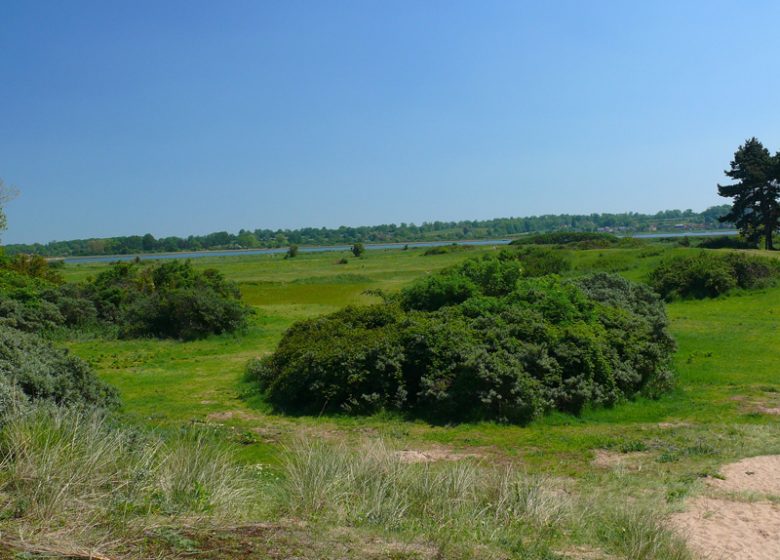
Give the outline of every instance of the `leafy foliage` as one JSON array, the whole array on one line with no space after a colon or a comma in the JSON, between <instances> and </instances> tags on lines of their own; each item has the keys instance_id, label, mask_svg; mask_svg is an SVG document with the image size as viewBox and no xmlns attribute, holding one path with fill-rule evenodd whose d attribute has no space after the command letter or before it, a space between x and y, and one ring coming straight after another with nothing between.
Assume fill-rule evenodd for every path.
<instances>
[{"instance_id":1,"label":"leafy foliage","mask_svg":"<svg viewBox=\"0 0 780 560\"><path fill-rule=\"evenodd\" d=\"M359 242L357 242L351 247L351 251L355 257L361 257L365 251L365 247L363 243Z\"/></svg>"},{"instance_id":2,"label":"leafy foliage","mask_svg":"<svg viewBox=\"0 0 780 560\"><path fill-rule=\"evenodd\" d=\"M520 260L523 270L524 277L537 277L552 274L564 274L572 268L570 260L561 252L548 247L542 247L528 246L522 248L515 256Z\"/></svg>"},{"instance_id":3,"label":"leafy foliage","mask_svg":"<svg viewBox=\"0 0 780 560\"><path fill-rule=\"evenodd\" d=\"M780 225L780 153L773 156L754 136L738 148L725 175L737 182L731 185L718 185L718 194L723 197L732 198L733 204L728 214L722 217L721 221L733 222L748 241L757 242L763 236L766 249L773 249L773 235Z\"/></svg>"},{"instance_id":4,"label":"leafy foliage","mask_svg":"<svg viewBox=\"0 0 780 560\"><path fill-rule=\"evenodd\" d=\"M717 236L715 237L708 237L700 240L697 245L699 248L708 249L757 249L757 243L735 236Z\"/></svg>"},{"instance_id":5,"label":"leafy foliage","mask_svg":"<svg viewBox=\"0 0 780 560\"><path fill-rule=\"evenodd\" d=\"M172 261L152 266L142 266L137 263L117 263L82 287L84 295L94 303L100 319L118 324L122 336L150 336L188 339L197 339L208 335L234 331L244 327L249 310L240 300L240 293L236 285L226 280L218 271L211 269L200 272L194 269L188 261Z\"/></svg>"},{"instance_id":6,"label":"leafy foliage","mask_svg":"<svg viewBox=\"0 0 780 560\"><path fill-rule=\"evenodd\" d=\"M48 401L60 404L79 404L97 406L111 406L118 403L117 393L94 375L87 363L72 355L66 350L56 348L38 336L26 333L4 326L0 326L0 383L4 397L0 397L0 405L10 406L13 400L7 397L14 392L23 394L26 399Z\"/></svg>"},{"instance_id":7,"label":"leafy foliage","mask_svg":"<svg viewBox=\"0 0 780 560\"><path fill-rule=\"evenodd\" d=\"M770 282L780 274L780 265L773 260L736 253L717 254L702 252L692 256L679 256L662 262L650 275L650 284L664 298L668 300L679 298L692 298L696 299L720 296L737 287L747 289L763 286Z\"/></svg>"},{"instance_id":8,"label":"leafy foliage","mask_svg":"<svg viewBox=\"0 0 780 560\"><path fill-rule=\"evenodd\" d=\"M30 274L17 272L14 268L0 268L0 324L26 331L42 333L61 327L77 328L102 327L115 327L123 337L149 336L191 339L238 330L244 327L249 310L241 301L238 288L215 270L196 271L189 262L173 261L151 266L144 266L136 262L116 263L93 279L79 284L56 284L50 281L53 276L50 272Z\"/></svg>"},{"instance_id":9,"label":"leafy foliage","mask_svg":"<svg viewBox=\"0 0 780 560\"><path fill-rule=\"evenodd\" d=\"M286 412L312 414L327 412L370 413L382 409L397 410L435 421L494 420L523 424L553 408L577 414L586 406L607 406L642 392L654 396L671 384L667 367L675 344L668 334L664 306L648 288L611 275L602 274L566 281L556 276L525 278L518 255L509 252L469 261L418 281L384 303L365 307L350 307L333 314L297 323L286 332L274 355L250 363L248 368L275 407Z\"/></svg>"}]
</instances>

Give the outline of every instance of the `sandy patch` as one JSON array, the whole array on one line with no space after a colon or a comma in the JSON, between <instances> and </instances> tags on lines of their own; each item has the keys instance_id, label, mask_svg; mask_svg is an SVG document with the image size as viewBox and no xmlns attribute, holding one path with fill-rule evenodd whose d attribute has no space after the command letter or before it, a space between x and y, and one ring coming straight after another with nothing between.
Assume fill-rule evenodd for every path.
<instances>
[{"instance_id":1,"label":"sandy patch","mask_svg":"<svg viewBox=\"0 0 780 560\"><path fill-rule=\"evenodd\" d=\"M594 450L594 459L590 462L595 467L607 469L617 469L621 468L629 470L638 471L642 469L641 460L647 456L647 452L633 452L623 453L600 449Z\"/></svg>"},{"instance_id":2,"label":"sandy patch","mask_svg":"<svg viewBox=\"0 0 780 560\"><path fill-rule=\"evenodd\" d=\"M692 549L709 560L777 560L780 556L780 504L765 500L751 502L725 498L700 497L688 501L684 512L672 516L672 524L687 540ZM780 455L747 458L724 466L719 470L724 479L711 478L707 481L710 488L725 492L780 496Z\"/></svg>"},{"instance_id":3,"label":"sandy patch","mask_svg":"<svg viewBox=\"0 0 780 560\"><path fill-rule=\"evenodd\" d=\"M724 479L708 479L709 485L718 489L731 492L747 492L777 496L780 497L780 455L770 455L747 458L724 466L719 470Z\"/></svg>"},{"instance_id":4,"label":"sandy patch","mask_svg":"<svg viewBox=\"0 0 780 560\"><path fill-rule=\"evenodd\" d=\"M777 560L780 556L780 505L767 502L755 502L751 503L701 497L688 502L686 511L672 516L672 523L686 539L691 549L710 560Z\"/></svg>"},{"instance_id":5,"label":"sandy patch","mask_svg":"<svg viewBox=\"0 0 780 560\"><path fill-rule=\"evenodd\" d=\"M775 406L773 407L769 407L762 405L757 405L757 411L763 414L776 415L780 415L780 407Z\"/></svg>"},{"instance_id":6,"label":"sandy patch","mask_svg":"<svg viewBox=\"0 0 780 560\"><path fill-rule=\"evenodd\" d=\"M232 411L228 411L216 412L208 414L206 418L208 421L217 422L221 422L235 419L248 420L256 419L256 417L249 413L241 410L236 410Z\"/></svg>"},{"instance_id":7,"label":"sandy patch","mask_svg":"<svg viewBox=\"0 0 780 560\"><path fill-rule=\"evenodd\" d=\"M477 453L459 453L444 447L438 447L425 450L403 450L395 452L396 457L403 463L427 463L439 461L456 461L471 458L479 458L482 456Z\"/></svg>"},{"instance_id":8,"label":"sandy patch","mask_svg":"<svg viewBox=\"0 0 780 560\"><path fill-rule=\"evenodd\" d=\"M615 558L598 549L586 546L577 546L560 552L566 559L579 560L609 560Z\"/></svg>"},{"instance_id":9,"label":"sandy patch","mask_svg":"<svg viewBox=\"0 0 780 560\"><path fill-rule=\"evenodd\" d=\"M680 421L676 422L661 422L656 425L662 429L673 429L690 427L692 425L689 422Z\"/></svg>"}]
</instances>

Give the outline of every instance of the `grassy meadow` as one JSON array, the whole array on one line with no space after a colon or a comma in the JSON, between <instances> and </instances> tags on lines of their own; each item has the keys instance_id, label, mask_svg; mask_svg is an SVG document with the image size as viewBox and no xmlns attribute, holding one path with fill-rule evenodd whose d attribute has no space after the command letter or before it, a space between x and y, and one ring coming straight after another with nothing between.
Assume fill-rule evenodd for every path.
<instances>
[{"instance_id":1,"label":"grassy meadow","mask_svg":"<svg viewBox=\"0 0 780 560\"><path fill-rule=\"evenodd\" d=\"M521 558L687 558L686 553L654 520L681 507L685 498L703 490L702 478L716 473L720 465L748 455L780 453L780 424L770 411L780 406L780 381L774 349L780 315L780 287L734 293L717 299L673 302L666 307L679 348L675 357L676 389L659 400L637 400L608 409L586 410L579 418L557 412L525 427L494 424L433 425L388 414L365 416L290 417L274 414L252 383L243 380L246 361L272 352L285 329L295 321L351 305L380 301L375 290L396 291L416 278L481 253L500 250L491 246L425 256L423 249L370 251L358 259L347 253L308 253L286 260L280 255L197 258L192 263L199 268L216 268L239 284L243 297L255 310L247 333L212 337L192 342L149 340L105 340L87 334L65 342L74 353L90 362L102 378L119 389L123 402L122 417L132 424L170 434L192 425L211 427L241 462L262 471L263 484L286 477L289 492L298 492L287 501L317 511L311 496L327 501L328 516L305 515L291 507L285 530L234 533L176 533L196 550L217 550L254 542L259 558L295 556L306 558L408 558L429 557L425 547L437 542L439 557L494 557ZM312 490L311 468L357 484L361 479L345 466L349 455L359 463L381 464L389 484L411 495L425 495L418 477L412 482L407 471L420 465L399 466L391 457L398 451L454 459L444 471L474 488L455 518L489 510L478 497L495 493L508 484L472 469L499 469L506 465L523 473L527 481L544 481L525 486L523 515L503 525L490 515L496 531L488 538L469 519L467 532L453 522L460 535L420 525L420 520L436 515L423 509L412 524L407 513L380 511L352 503L349 512L362 512L357 519L340 506L337 490ZM630 249L565 250L575 273L609 270L641 282L664 257L698 250L661 242ZM529 495L537 496L546 515L564 515L555 508L571 507L578 512L566 523L540 521L529 513ZM104 264L68 264L63 271L69 282L99 273ZM491 553L464 543L467 553L447 549L444 544L464 540L489 543ZM578 503L581 496L599 496L600 511L588 516L589 507ZM656 517L632 520L625 512L652 511ZM523 536L522 546L505 540L512 534ZM379 546L400 539L406 547ZM406 500L404 508L424 507ZM394 502L383 493L382 504Z\"/></svg>"}]
</instances>

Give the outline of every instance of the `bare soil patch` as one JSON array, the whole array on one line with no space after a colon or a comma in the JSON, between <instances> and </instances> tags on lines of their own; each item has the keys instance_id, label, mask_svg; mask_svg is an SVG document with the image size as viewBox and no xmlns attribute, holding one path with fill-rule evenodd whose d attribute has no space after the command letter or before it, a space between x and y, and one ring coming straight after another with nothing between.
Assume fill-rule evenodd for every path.
<instances>
[{"instance_id":1,"label":"bare soil patch","mask_svg":"<svg viewBox=\"0 0 780 560\"><path fill-rule=\"evenodd\" d=\"M780 455L770 455L747 458L724 466L719 470L724 479L708 479L708 485L718 489L731 492L746 492L776 496L780 497Z\"/></svg>"},{"instance_id":2,"label":"bare soil patch","mask_svg":"<svg viewBox=\"0 0 780 560\"><path fill-rule=\"evenodd\" d=\"M623 453L600 449L594 450L594 459L590 462L595 467L607 469L614 469L623 468L628 470L639 471L642 467L641 462L643 458L647 457L648 453L643 451Z\"/></svg>"},{"instance_id":3,"label":"bare soil patch","mask_svg":"<svg viewBox=\"0 0 780 560\"><path fill-rule=\"evenodd\" d=\"M397 451L396 455L402 463L427 463L439 461L456 461L471 458L480 458L484 456L476 452L461 453L445 447L436 447L425 450L405 450Z\"/></svg>"},{"instance_id":4,"label":"bare soil patch","mask_svg":"<svg viewBox=\"0 0 780 560\"><path fill-rule=\"evenodd\" d=\"M780 504L768 500L756 501L740 501L738 497L731 499L724 497L716 498L703 496L687 501L685 511L672 516L672 524L687 540L693 550L710 560L775 560L780 558ZM767 496L780 496L780 455L747 458L724 466L720 472L724 479L708 478L708 485L713 489L736 494L741 493L757 494Z\"/></svg>"},{"instance_id":5,"label":"bare soil patch","mask_svg":"<svg viewBox=\"0 0 780 560\"><path fill-rule=\"evenodd\" d=\"M686 511L673 515L672 524L686 539L691 549L710 560L777 560L780 556L780 505L769 502L739 502L730 500L701 497L688 502Z\"/></svg>"},{"instance_id":6,"label":"bare soil patch","mask_svg":"<svg viewBox=\"0 0 780 560\"><path fill-rule=\"evenodd\" d=\"M230 411L215 412L210 414L206 417L208 421L215 422L222 422L235 419L246 420L252 420L257 418L250 413L240 410L234 410Z\"/></svg>"}]
</instances>

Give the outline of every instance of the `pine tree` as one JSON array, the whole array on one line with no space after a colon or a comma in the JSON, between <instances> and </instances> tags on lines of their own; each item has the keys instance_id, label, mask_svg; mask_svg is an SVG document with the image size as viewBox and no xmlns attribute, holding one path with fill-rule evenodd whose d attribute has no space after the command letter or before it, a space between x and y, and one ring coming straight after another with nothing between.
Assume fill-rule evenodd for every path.
<instances>
[{"instance_id":1,"label":"pine tree","mask_svg":"<svg viewBox=\"0 0 780 560\"><path fill-rule=\"evenodd\" d=\"M759 140L754 137L745 142L735 153L729 169L723 173L737 182L731 185L718 185L718 195L733 199L732 208L728 214L720 218L720 222L734 222L742 235L751 241L757 242L762 236L765 241L765 248L769 250L773 249L773 234L780 224L780 178L778 174L780 167L780 154L772 156Z\"/></svg>"}]
</instances>

